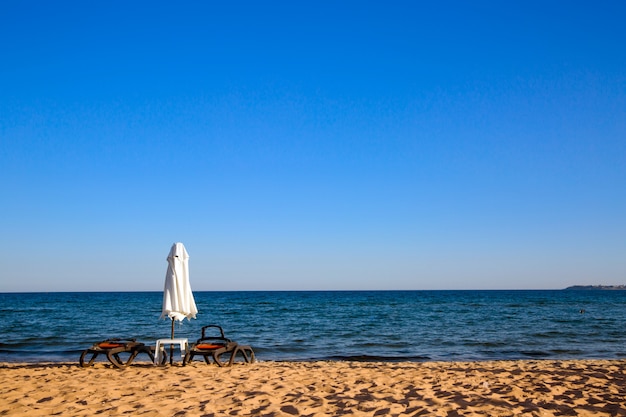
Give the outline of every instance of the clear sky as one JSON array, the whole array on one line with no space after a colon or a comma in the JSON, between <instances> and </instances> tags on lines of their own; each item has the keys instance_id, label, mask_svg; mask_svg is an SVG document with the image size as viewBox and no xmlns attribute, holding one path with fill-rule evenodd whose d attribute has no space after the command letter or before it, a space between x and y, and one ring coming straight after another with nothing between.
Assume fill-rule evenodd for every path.
<instances>
[{"instance_id":1,"label":"clear sky","mask_svg":"<svg viewBox=\"0 0 626 417\"><path fill-rule=\"evenodd\" d=\"M434 1L297 1L271 2L48 1L8 0L0 2L0 291L162 291L171 244L183 241L190 255L191 282L193 290L526 289L560 288L576 284L626 284L626 2L620 1Z\"/></svg>"}]
</instances>

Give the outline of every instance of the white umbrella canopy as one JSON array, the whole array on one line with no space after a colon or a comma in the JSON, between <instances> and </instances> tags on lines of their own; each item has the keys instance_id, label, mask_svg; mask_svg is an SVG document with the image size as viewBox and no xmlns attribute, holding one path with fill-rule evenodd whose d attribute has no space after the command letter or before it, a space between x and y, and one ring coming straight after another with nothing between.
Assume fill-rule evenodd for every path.
<instances>
[{"instance_id":1,"label":"white umbrella canopy","mask_svg":"<svg viewBox=\"0 0 626 417\"><path fill-rule=\"evenodd\" d=\"M198 312L190 285L189 280L189 271L188 264L189 256L183 244L179 242L174 243L167 258L168 264L165 280L162 311L161 318L169 317L172 321L172 338L174 338L174 320L181 321L186 318L189 320L193 317L195 319Z\"/></svg>"}]
</instances>

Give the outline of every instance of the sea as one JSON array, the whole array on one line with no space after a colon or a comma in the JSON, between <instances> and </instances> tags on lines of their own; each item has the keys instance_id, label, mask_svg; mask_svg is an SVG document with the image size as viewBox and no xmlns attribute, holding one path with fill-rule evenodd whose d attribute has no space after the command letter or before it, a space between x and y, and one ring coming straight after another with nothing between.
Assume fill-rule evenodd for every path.
<instances>
[{"instance_id":1,"label":"sea","mask_svg":"<svg viewBox=\"0 0 626 417\"><path fill-rule=\"evenodd\" d=\"M216 324L222 326L228 338L253 347L259 361L382 361L387 362L515 360L532 359L626 359L626 291L589 290L465 291L272 291L195 292L194 296L199 312L196 319L175 323L175 337L188 338L191 343L199 338L202 326ZM162 292L56 292L52 293L0 293L0 362L77 362L82 351L96 342L109 338L133 338L154 346L156 339L171 337L171 320L161 318Z\"/></svg>"}]
</instances>

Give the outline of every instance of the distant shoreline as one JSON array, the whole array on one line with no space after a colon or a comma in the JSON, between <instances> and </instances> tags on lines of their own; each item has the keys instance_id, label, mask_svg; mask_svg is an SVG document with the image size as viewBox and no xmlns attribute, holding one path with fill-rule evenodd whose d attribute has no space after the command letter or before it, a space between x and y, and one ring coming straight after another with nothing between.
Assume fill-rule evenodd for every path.
<instances>
[{"instance_id":1,"label":"distant shoreline","mask_svg":"<svg viewBox=\"0 0 626 417\"><path fill-rule=\"evenodd\" d=\"M576 285L565 288L565 290L626 290L626 285Z\"/></svg>"}]
</instances>

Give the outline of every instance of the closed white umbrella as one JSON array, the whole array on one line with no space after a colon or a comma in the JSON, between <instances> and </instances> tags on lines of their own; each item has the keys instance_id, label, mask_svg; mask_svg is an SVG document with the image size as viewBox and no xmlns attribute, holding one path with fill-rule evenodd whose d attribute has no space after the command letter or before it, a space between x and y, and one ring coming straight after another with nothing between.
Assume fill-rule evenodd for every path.
<instances>
[{"instance_id":1,"label":"closed white umbrella","mask_svg":"<svg viewBox=\"0 0 626 417\"><path fill-rule=\"evenodd\" d=\"M172 321L171 334L171 338L174 339L174 320L181 321L186 318L189 320L193 318L195 319L198 312L190 285L189 280L189 271L188 264L189 256L183 244L179 242L174 243L167 258L168 265L165 280L162 311L161 318L169 317Z\"/></svg>"}]
</instances>

